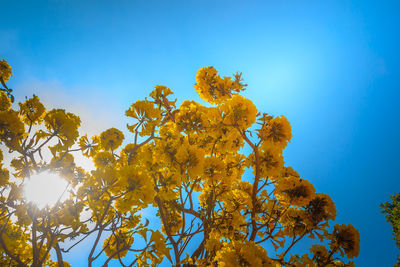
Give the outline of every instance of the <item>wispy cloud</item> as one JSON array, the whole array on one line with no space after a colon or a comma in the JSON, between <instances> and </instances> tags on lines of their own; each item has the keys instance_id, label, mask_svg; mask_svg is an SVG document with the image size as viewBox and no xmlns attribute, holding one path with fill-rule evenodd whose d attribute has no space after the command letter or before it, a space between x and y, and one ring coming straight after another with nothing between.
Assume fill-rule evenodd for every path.
<instances>
[{"instance_id":1,"label":"wispy cloud","mask_svg":"<svg viewBox=\"0 0 400 267\"><path fill-rule=\"evenodd\" d=\"M42 81L34 79L20 83L15 86L15 90L17 97L17 101L23 101L22 95L29 97L35 94L39 97L48 110L54 108L62 108L79 116L82 122L80 130L81 133L87 133L90 135L96 134L110 127L124 128L123 116L118 109L118 110L111 108L106 95L98 95L91 97L86 91L84 86L74 86L74 88L68 88L59 81L58 80ZM102 90L91 89L90 92L99 91L97 92L102 92Z\"/></svg>"}]
</instances>

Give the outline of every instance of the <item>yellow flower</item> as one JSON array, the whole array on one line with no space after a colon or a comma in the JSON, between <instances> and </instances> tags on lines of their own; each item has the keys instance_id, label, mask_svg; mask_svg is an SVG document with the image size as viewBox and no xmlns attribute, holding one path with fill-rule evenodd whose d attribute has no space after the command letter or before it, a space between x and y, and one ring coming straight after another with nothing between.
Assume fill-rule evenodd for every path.
<instances>
[{"instance_id":1,"label":"yellow flower","mask_svg":"<svg viewBox=\"0 0 400 267\"><path fill-rule=\"evenodd\" d=\"M151 97L156 100L157 99L168 96L169 95L173 94L172 90L167 87L163 85L157 85L153 88L155 89L150 93L150 97Z\"/></svg>"},{"instance_id":2,"label":"yellow flower","mask_svg":"<svg viewBox=\"0 0 400 267\"><path fill-rule=\"evenodd\" d=\"M200 148L194 146L188 145L190 144L186 141L179 147L175 156L176 157L176 161L180 164L180 167L184 169L182 170L187 170L188 174L192 177L195 177L201 174L203 171L204 155L205 155L204 151Z\"/></svg>"},{"instance_id":3,"label":"yellow flower","mask_svg":"<svg viewBox=\"0 0 400 267\"><path fill-rule=\"evenodd\" d=\"M79 135L78 128L81 122L79 117L71 113L67 113L64 109L54 109L46 113L44 121L46 128L54 134L58 136L64 147L69 147L75 142Z\"/></svg>"},{"instance_id":4,"label":"yellow flower","mask_svg":"<svg viewBox=\"0 0 400 267\"><path fill-rule=\"evenodd\" d=\"M133 243L134 239L131 233L126 229L122 228L123 229L119 229L108 237L104 242L103 244L103 248L107 257L111 257L115 259L121 258L125 257L128 251L128 250Z\"/></svg>"},{"instance_id":5,"label":"yellow flower","mask_svg":"<svg viewBox=\"0 0 400 267\"><path fill-rule=\"evenodd\" d=\"M11 107L11 103L10 99L4 92L0 92L0 113L1 111L5 111L7 110Z\"/></svg>"},{"instance_id":6,"label":"yellow flower","mask_svg":"<svg viewBox=\"0 0 400 267\"><path fill-rule=\"evenodd\" d=\"M125 112L126 116L131 117L138 121L132 125L128 125L128 130L132 132L140 131L140 136L150 135L151 133L160 121L161 115L161 111L155 107L153 102L146 100L139 100L132 104L130 108Z\"/></svg>"},{"instance_id":7,"label":"yellow flower","mask_svg":"<svg viewBox=\"0 0 400 267\"><path fill-rule=\"evenodd\" d=\"M100 143L101 147L105 150L109 150L113 151L121 145L124 138L124 137L123 133L119 130L115 128L110 128L100 134Z\"/></svg>"},{"instance_id":8,"label":"yellow flower","mask_svg":"<svg viewBox=\"0 0 400 267\"><path fill-rule=\"evenodd\" d=\"M341 225L337 224L334 226L333 237L330 246L331 250L335 250L338 249L341 253L343 257L345 253L349 259L353 258L358 256L360 248L360 236L358 230L351 224L347 225L343 224Z\"/></svg>"},{"instance_id":9,"label":"yellow flower","mask_svg":"<svg viewBox=\"0 0 400 267\"><path fill-rule=\"evenodd\" d=\"M215 182L223 180L225 176L225 171L226 167L222 161L222 160L215 157L208 157L204 159L204 169L202 177L203 177L211 182Z\"/></svg>"},{"instance_id":10,"label":"yellow flower","mask_svg":"<svg viewBox=\"0 0 400 267\"><path fill-rule=\"evenodd\" d=\"M244 142L240 132L235 129L233 129L229 126L224 126L222 125L217 127L218 130L212 132L213 140L210 142L212 146L210 148L214 153L225 154L236 154L237 151L244 146Z\"/></svg>"},{"instance_id":11,"label":"yellow flower","mask_svg":"<svg viewBox=\"0 0 400 267\"><path fill-rule=\"evenodd\" d=\"M265 141L268 142L272 142L276 144L282 148L285 148L287 144L290 140L292 136L291 131L291 127L289 121L283 116L279 117L276 117L270 120L265 124L263 126L259 131L259 135L260 139Z\"/></svg>"},{"instance_id":12,"label":"yellow flower","mask_svg":"<svg viewBox=\"0 0 400 267\"><path fill-rule=\"evenodd\" d=\"M6 60L2 59L0 62L0 77L4 80L2 81L7 82L12 75L12 71L11 67L7 62Z\"/></svg>"},{"instance_id":13,"label":"yellow flower","mask_svg":"<svg viewBox=\"0 0 400 267\"><path fill-rule=\"evenodd\" d=\"M0 166L0 185L1 187L5 186L8 182L10 176L9 175L9 171L5 168L1 168L1 163Z\"/></svg>"},{"instance_id":14,"label":"yellow flower","mask_svg":"<svg viewBox=\"0 0 400 267\"><path fill-rule=\"evenodd\" d=\"M8 110L6 111L0 111L0 141L2 141L12 150L16 150L20 148L21 144L21 140L25 134L25 128L17 112L13 110Z\"/></svg>"},{"instance_id":15,"label":"yellow flower","mask_svg":"<svg viewBox=\"0 0 400 267\"><path fill-rule=\"evenodd\" d=\"M297 171L296 171L291 167L283 167L278 175L274 176L270 176L270 178L273 182L277 182L282 179L292 176L300 178L300 176Z\"/></svg>"},{"instance_id":16,"label":"yellow flower","mask_svg":"<svg viewBox=\"0 0 400 267\"><path fill-rule=\"evenodd\" d=\"M148 174L143 172L140 168L131 165L121 168L118 172L118 181L115 187L119 188L122 193L124 193L123 197L119 198L116 203L116 208L122 212L126 212L136 205L140 207L145 207L153 201L155 193L152 181Z\"/></svg>"},{"instance_id":17,"label":"yellow flower","mask_svg":"<svg viewBox=\"0 0 400 267\"><path fill-rule=\"evenodd\" d=\"M164 209L164 211L168 211L164 213L164 218L165 220L168 225L170 232L171 235L174 235L182 228L183 222L182 218L179 211L168 209ZM161 229L162 233L166 234L167 235L166 229L164 223L162 223Z\"/></svg>"},{"instance_id":18,"label":"yellow flower","mask_svg":"<svg viewBox=\"0 0 400 267\"><path fill-rule=\"evenodd\" d=\"M283 203L287 204L301 207L306 205L314 198L315 194L315 190L313 186L309 181L296 177L292 176L281 180L276 184L275 192L275 196Z\"/></svg>"},{"instance_id":19,"label":"yellow flower","mask_svg":"<svg viewBox=\"0 0 400 267\"><path fill-rule=\"evenodd\" d=\"M152 247L155 251L158 257L159 257L162 259L163 256L166 256L172 263L172 261L169 250L170 250L166 245L166 241L163 235L157 230L158 231L153 231L150 239L150 243L154 242L154 245L153 243ZM153 263L157 263L158 262L152 259Z\"/></svg>"},{"instance_id":20,"label":"yellow flower","mask_svg":"<svg viewBox=\"0 0 400 267\"><path fill-rule=\"evenodd\" d=\"M252 125L256 121L257 110L255 106L252 101L242 96L238 95L234 95L233 97L224 103L221 107L223 114L224 119L223 121L225 125L236 126L242 129L246 129Z\"/></svg>"},{"instance_id":21,"label":"yellow flower","mask_svg":"<svg viewBox=\"0 0 400 267\"><path fill-rule=\"evenodd\" d=\"M172 190L168 190L168 188L159 188L161 189L157 192L157 196L161 199L165 201L171 201L178 200L179 196L179 193L177 192Z\"/></svg>"},{"instance_id":22,"label":"yellow flower","mask_svg":"<svg viewBox=\"0 0 400 267\"><path fill-rule=\"evenodd\" d=\"M252 242L233 241L229 243L225 243L223 247L216 252L215 260L218 266L223 267L234 267L241 266L262 267L277 266L268 256L266 250L262 247Z\"/></svg>"},{"instance_id":23,"label":"yellow flower","mask_svg":"<svg viewBox=\"0 0 400 267\"><path fill-rule=\"evenodd\" d=\"M184 101L179 108L179 112L175 116L175 122L177 126L180 131L184 131L188 133L191 133L195 131L203 130L206 125L207 121L206 114L205 112L206 108L198 103L193 101Z\"/></svg>"},{"instance_id":24,"label":"yellow flower","mask_svg":"<svg viewBox=\"0 0 400 267\"><path fill-rule=\"evenodd\" d=\"M307 231L307 227L305 223L304 224L304 219L306 215L305 211L301 209L292 207L289 207L286 211L280 218L280 222L284 227L283 232L284 230L285 235L289 236L290 237L297 235L301 235L305 233Z\"/></svg>"},{"instance_id":25,"label":"yellow flower","mask_svg":"<svg viewBox=\"0 0 400 267\"><path fill-rule=\"evenodd\" d=\"M278 147L269 143L264 145L260 147L259 154L259 159L260 177L264 178L272 176L277 176L281 173L284 163L282 154L282 150ZM252 152L248 157L246 161L247 168L248 167L252 166L254 175L256 170L256 165L255 156Z\"/></svg>"},{"instance_id":26,"label":"yellow flower","mask_svg":"<svg viewBox=\"0 0 400 267\"><path fill-rule=\"evenodd\" d=\"M79 146L81 150L83 155L87 157L91 157L91 156L95 155L100 147L99 144L99 137L96 136L92 137L92 140L89 140L86 134L79 139Z\"/></svg>"},{"instance_id":27,"label":"yellow flower","mask_svg":"<svg viewBox=\"0 0 400 267\"><path fill-rule=\"evenodd\" d=\"M175 101L171 101L167 99L167 96L173 94L172 90L167 87L163 85L156 85L154 88L154 89L150 94L149 96L154 99L154 102L158 107L159 108L163 107L166 110L170 110L171 108L175 108L176 99Z\"/></svg>"},{"instance_id":28,"label":"yellow flower","mask_svg":"<svg viewBox=\"0 0 400 267\"><path fill-rule=\"evenodd\" d=\"M336 217L336 209L334 204L329 195L328 195L321 193L317 193L314 198L308 204L305 209L309 215L312 224L315 225L323 221L334 220Z\"/></svg>"},{"instance_id":29,"label":"yellow flower","mask_svg":"<svg viewBox=\"0 0 400 267\"><path fill-rule=\"evenodd\" d=\"M221 241L220 243L221 237L217 230L213 229L209 235L209 237L206 242L205 247L208 251L219 251L223 244Z\"/></svg>"},{"instance_id":30,"label":"yellow flower","mask_svg":"<svg viewBox=\"0 0 400 267\"><path fill-rule=\"evenodd\" d=\"M109 152L105 151L104 152L100 152L95 155L94 159L94 163L97 168L104 168L112 165L115 161L114 155Z\"/></svg>"},{"instance_id":31,"label":"yellow flower","mask_svg":"<svg viewBox=\"0 0 400 267\"><path fill-rule=\"evenodd\" d=\"M217 70L213 67L204 67L199 70L197 74L196 79L195 89L201 98L206 101L212 104L219 104L232 97L234 91L237 93L243 90L245 85L241 83L241 74L235 74L235 81L228 77L221 78L218 74Z\"/></svg>"},{"instance_id":32,"label":"yellow flower","mask_svg":"<svg viewBox=\"0 0 400 267\"><path fill-rule=\"evenodd\" d=\"M27 124L31 123L35 124L40 122L45 111L45 107L44 106L36 95L33 95L33 97L29 99L22 103L19 103L20 109L20 114L22 115L23 121Z\"/></svg>"},{"instance_id":33,"label":"yellow flower","mask_svg":"<svg viewBox=\"0 0 400 267\"><path fill-rule=\"evenodd\" d=\"M296 171L291 167L284 167L281 174L282 174L283 177L287 177L291 176L300 177L300 176L297 171Z\"/></svg>"},{"instance_id":34,"label":"yellow flower","mask_svg":"<svg viewBox=\"0 0 400 267\"><path fill-rule=\"evenodd\" d=\"M327 248L325 246L321 245L316 245L314 244L309 250L312 254L313 252L314 258L313 256L314 262L315 262L319 264L318 266L319 266L326 263L328 260L329 256L329 252Z\"/></svg>"}]
</instances>

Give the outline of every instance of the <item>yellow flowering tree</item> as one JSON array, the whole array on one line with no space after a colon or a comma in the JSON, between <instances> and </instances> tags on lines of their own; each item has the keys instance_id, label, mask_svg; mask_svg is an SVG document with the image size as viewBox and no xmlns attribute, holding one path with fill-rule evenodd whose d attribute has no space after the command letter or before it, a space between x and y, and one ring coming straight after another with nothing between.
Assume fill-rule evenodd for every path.
<instances>
[{"instance_id":1,"label":"yellow flowering tree","mask_svg":"<svg viewBox=\"0 0 400 267\"><path fill-rule=\"evenodd\" d=\"M107 265L111 261L118 261L121 266L155 266L164 261L177 266L353 266L346 260L359 256L359 232L351 225L328 225L336 216L335 204L327 194L317 193L313 185L284 163L282 152L291 138L291 126L284 116L275 117L258 112L252 101L239 94L246 88L240 74L222 78L214 67L200 68L196 78L195 89L207 104L186 100L178 106L171 90L163 85L156 86L147 99L134 102L125 113L131 121L127 128L131 135L127 139L119 129L111 128L95 136L79 135L80 118L61 109L47 110L36 95L14 108L11 90L5 85L13 72L5 60L0 63L0 79L3 87L0 97L0 140L3 152L8 151L12 157L9 170L2 165L0 175L0 263L4 265L35 266L69 266L62 256L89 236L93 236L87 262L89 266ZM69 198L51 207L39 208L24 198L22 193L26 178L46 170L57 173L69 182ZM73 153L81 153L93 161L95 169L90 171L79 168ZM301 255L292 253L300 241L307 238L314 239L312 246ZM159 219L159 223L150 222L145 214L152 214ZM56 256L55 261L50 258L51 250ZM43 156L47 150L50 158Z\"/></svg>"},{"instance_id":2,"label":"yellow flowering tree","mask_svg":"<svg viewBox=\"0 0 400 267\"><path fill-rule=\"evenodd\" d=\"M400 248L400 192L399 192L392 195L390 197L390 201L380 204L381 212L384 213L386 218L387 222L391 224L393 233L393 237L396 242L397 247ZM398 256L396 264L393 266L397 267L400 267L400 256Z\"/></svg>"}]
</instances>

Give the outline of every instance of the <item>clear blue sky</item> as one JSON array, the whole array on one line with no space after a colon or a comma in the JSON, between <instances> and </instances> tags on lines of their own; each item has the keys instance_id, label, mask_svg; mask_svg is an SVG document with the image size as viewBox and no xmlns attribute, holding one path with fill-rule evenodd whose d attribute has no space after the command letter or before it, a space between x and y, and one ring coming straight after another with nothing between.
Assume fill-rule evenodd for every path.
<instances>
[{"instance_id":1,"label":"clear blue sky","mask_svg":"<svg viewBox=\"0 0 400 267\"><path fill-rule=\"evenodd\" d=\"M292 124L293 138L285 153L286 164L292 166L313 183L318 191L329 194L335 202L338 210L337 222L356 225L361 235L361 250L356 266L392 266L398 253L389 228L377 205L389 199L388 195L400 191L399 170L400 95L399 91L400 73L399 1L123 1L11 1L0 0L1 12L0 35L0 58L5 58L14 68L14 76L9 83L19 97L36 93L43 99L53 105L66 107L84 113L82 117L93 131L97 128L116 126L123 127L127 121L122 115L132 102L147 95L155 84L164 84L173 89L179 99L199 99L193 88L196 71L202 66L213 65L225 76L241 70L248 85L245 95L253 100L259 110L275 115L284 114Z\"/></svg>"}]
</instances>

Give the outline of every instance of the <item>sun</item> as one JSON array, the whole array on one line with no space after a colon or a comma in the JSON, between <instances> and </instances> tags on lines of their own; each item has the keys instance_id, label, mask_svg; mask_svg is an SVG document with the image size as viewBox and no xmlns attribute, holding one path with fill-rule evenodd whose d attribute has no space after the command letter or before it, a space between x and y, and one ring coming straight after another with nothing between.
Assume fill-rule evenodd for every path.
<instances>
[{"instance_id":1,"label":"sun","mask_svg":"<svg viewBox=\"0 0 400 267\"><path fill-rule=\"evenodd\" d=\"M55 205L59 200L62 201L66 200L68 196L67 189L69 185L67 181L55 173L45 171L31 176L30 178L26 179L24 187L24 196L27 201L32 202L37 205L41 209L47 206L51 207Z\"/></svg>"}]
</instances>

